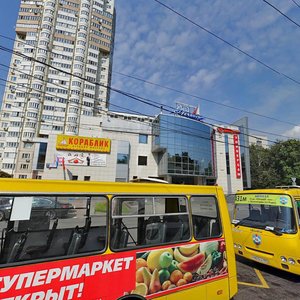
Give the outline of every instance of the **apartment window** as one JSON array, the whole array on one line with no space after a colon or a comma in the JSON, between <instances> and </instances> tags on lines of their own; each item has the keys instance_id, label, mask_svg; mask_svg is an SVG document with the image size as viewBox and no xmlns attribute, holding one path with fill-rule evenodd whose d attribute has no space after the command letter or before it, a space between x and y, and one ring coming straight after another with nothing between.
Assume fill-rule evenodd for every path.
<instances>
[{"instance_id":1,"label":"apartment window","mask_svg":"<svg viewBox=\"0 0 300 300\"><path fill-rule=\"evenodd\" d=\"M21 164L20 167L22 169L28 169L29 167L29 165L27 164Z\"/></svg>"},{"instance_id":2,"label":"apartment window","mask_svg":"<svg viewBox=\"0 0 300 300\"><path fill-rule=\"evenodd\" d=\"M15 164L5 163L3 163L2 166L3 169L13 169L15 166Z\"/></svg>"},{"instance_id":3,"label":"apartment window","mask_svg":"<svg viewBox=\"0 0 300 300\"><path fill-rule=\"evenodd\" d=\"M15 152L4 152L4 157L7 158L15 158L16 154Z\"/></svg>"},{"instance_id":4,"label":"apartment window","mask_svg":"<svg viewBox=\"0 0 300 300\"><path fill-rule=\"evenodd\" d=\"M147 156L138 156L138 165L141 165L146 166L147 164Z\"/></svg>"},{"instance_id":5,"label":"apartment window","mask_svg":"<svg viewBox=\"0 0 300 300\"><path fill-rule=\"evenodd\" d=\"M26 179L27 177L27 175L19 175L19 178L22 179Z\"/></svg>"},{"instance_id":6,"label":"apartment window","mask_svg":"<svg viewBox=\"0 0 300 300\"><path fill-rule=\"evenodd\" d=\"M84 181L90 181L90 176L84 176Z\"/></svg>"},{"instance_id":7,"label":"apartment window","mask_svg":"<svg viewBox=\"0 0 300 300\"><path fill-rule=\"evenodd\" d=\"M18 147L18 143L16 142L7 142L6 146L9 147L15 148Z\"/></svg>"},{"instance_id":8,"label":"apartment window","mask_svg":"<svg viewBox=\"0 0 300 300\"><path fill-rule=\"evenodd\" d=\"M77 181L78 180L78 176L77 175L73 175L72 178L72 180Z\"/></svg>"},{"instance_id":9,"label":"apartment window","mask_svg":"<svg viewBox=\"0 0 300 300\"><path fill-rule=\"evenodd\" d=\"M28 149L31 148L32 148L33 144L34 143L30 143L26 142L24 144L24 148Z\"/></svg>"},{"instance_id":10,"label":"apartment window","mask_svg":"<svg viewBox=\"0 0 300 300\"><path fill-rule=\"evenodd\" d=\"M142 144L147 144L148 142L148 135L144 134L139 134L139 143Z\"/></svg>"}]
</instances>

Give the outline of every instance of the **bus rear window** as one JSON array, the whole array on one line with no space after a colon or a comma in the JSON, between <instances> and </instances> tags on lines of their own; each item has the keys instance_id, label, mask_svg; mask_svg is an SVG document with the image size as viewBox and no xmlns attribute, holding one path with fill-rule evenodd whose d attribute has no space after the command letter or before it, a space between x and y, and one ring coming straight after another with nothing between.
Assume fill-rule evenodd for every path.
<instances>
[{"instance_id":1,"label":"bus rear window","mask_svg":"<svg viewBox=\"0 0 300 300\"><path fill-rule=\"evenodd\" d=\"M112 201L112 219L111 238L110 243L113 250L146 246L165 244L190 240L190 233L187 200L185 197L154 197L146 196L144 197L115 197Z\"/></svg>"},{"instance_id":2,"label":"bus rear window","mask_svg":"<svg viewBox=\"0 0 300 300\"><path fill-rule=\"evenodd\" d=\"M192 196L191 199L191 204L193 225L194 235L196 239L204 239L221 236L221 228L218 209L217 202L216 198L212 196Z\"/></svg>"}]
</instances>

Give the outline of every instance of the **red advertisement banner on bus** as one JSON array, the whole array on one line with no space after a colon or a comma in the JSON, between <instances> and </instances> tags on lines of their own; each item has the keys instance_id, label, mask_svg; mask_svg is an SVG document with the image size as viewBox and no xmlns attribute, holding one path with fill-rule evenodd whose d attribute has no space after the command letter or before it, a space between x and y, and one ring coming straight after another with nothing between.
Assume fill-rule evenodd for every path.
<instances>
[{"instance_id":1,"label":"red advertisement banner on bus","mask_svg":"<svg viewBox=\"0 0 300 300\"><path fill-rule=\"evenodd\" d=\"M0 300L72 300L76 299L85 300L115 300L126 294L138 294L147 298L171 293L175 291L227 276L227 267L225 243L223 239L213 241L189 244L172 247L157 248L147 251L131 251L112 254L92 256L13 267L0 270Z\"/></svg>"}]
</instances>

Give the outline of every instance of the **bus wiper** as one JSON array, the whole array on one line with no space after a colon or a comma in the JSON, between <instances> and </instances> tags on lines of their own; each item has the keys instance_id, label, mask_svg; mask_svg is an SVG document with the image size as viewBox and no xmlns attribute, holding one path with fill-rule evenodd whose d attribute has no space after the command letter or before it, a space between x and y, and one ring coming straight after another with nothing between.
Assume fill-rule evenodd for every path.
<instances>
[{"instance_id":1,"label":"bus wiper","mask_svg":"<svg viewBox=\"0 0 300 300\"><path fill-rule=\"evenodd\" d=\"M270 226L266 226L264 229L267 231L269 231L275 234L276 235L281 236L282 234L283 233L279 231L274 228L275 227Z\"/></svg>"},{"instance_id":2,"label":"bus wiper","mask_svg":"<svg viewBox=\"0 0 300 300\"><path fill-rule=\"evenodd\" d=\"M234 219L233 218L232 223L235 227L239 225L243 225L243 224L248 222L246 221L250 221L246 219L239 220L235 219Z\"/></svg>"}]
</instances>

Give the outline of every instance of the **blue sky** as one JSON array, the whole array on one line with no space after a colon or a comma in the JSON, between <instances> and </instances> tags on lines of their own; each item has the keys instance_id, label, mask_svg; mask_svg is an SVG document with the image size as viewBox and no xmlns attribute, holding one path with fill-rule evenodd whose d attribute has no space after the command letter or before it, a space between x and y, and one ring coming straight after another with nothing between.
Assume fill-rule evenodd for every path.
<instances>
[{"instance_id":1,"label":"blue sky","mask_svg":"<svg viewBox=\"0 0 300 300\"><path fill-rule=\"evenodd\" d=\"M113 66L112 87L173 107L177 101L200 106L200 112L208 123L231 123L245 116L249 117L249 127L252 134L267 135L270 140L283 139L283 137L300 138L299 116L300 106L300 85L270 70L163 7L153 0L116 0L117 18ZM300 46L300 28L285 18L261 0L250 1L222 0L160 0L164 3L220 37L276 70L300 82L300 57L298 53ZM17 15L19 1L1 0L0 21L0 33L14 38L13 29ZM135 101L113 92L111 96L111 110L118 110L116 105L138 112L153 115L159 113L157 109ZM291 0L270 0L271 3L300 25L300 8ZM121 76L118 72L136 77L193 95L210 100L206 101ZM8 65L9 57L4 53L0 51L0 62ZM6 77L0 66L1 79ZM0 38L1 44L7 45L7 41ZM268 118L245 112L250 111ZM233 109L225 106L238 108Z\"/></svg>"}]
</instances>

